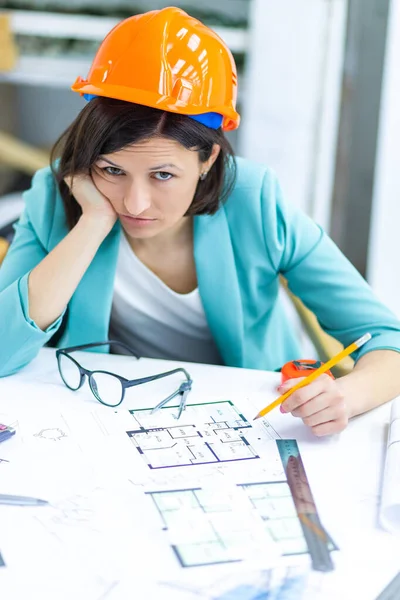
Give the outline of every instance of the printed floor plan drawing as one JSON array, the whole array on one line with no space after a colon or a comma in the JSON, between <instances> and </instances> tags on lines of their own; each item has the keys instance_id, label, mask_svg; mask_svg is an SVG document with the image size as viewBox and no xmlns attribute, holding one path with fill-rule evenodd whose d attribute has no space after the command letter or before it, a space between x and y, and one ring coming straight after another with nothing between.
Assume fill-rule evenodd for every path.
<instances>
[{"instance_id":1,"label":"printed floor plan drawing","mask_svg":"<svg viewBox=\"0 0 400 600\"><path fill-rule=\"evenodd\" d=\"M260 515L263 520L266 531L270 538L279 545L279 550L282 555L290 555L303 554L308 552L306 541L301 526L291 494L290 489L286 481L271 482L244 484L239 486L245 492L257 513Z\"/></svg>"},{"instance_id":2,"label":"printed floor plan drawing","mask_svg":"<svg viewBox=\"0 0 400 600\"><path fill-rule=\"evenodd\" d=\"M235 512L231 496L223 491L219 494L201 487L188 489L147 492L152 499L164 523L164 531L168 532L172 548L182 567L191 567L209 564L243 561L243 549L254 543L252 531L248 524ZM237 491L246 494L244 499L248 504L247 510L262 518L267 538L278 546L279 553L283 555L304 554L308 552L307 546L287 482L277 481L237 485Z\"/></svg>"},{"instance_id":3,"label":"printed floor plan drawing","mask_svg":"<svg viewBox=\"0 0 400 600\"><path fill-rule=\"evenodd\" d=\"M237 410L230 400L200 404L188 404L178 422L175 417L177 406L164 407L155 415L151 415L151 410L143 409L129 411L136 422L136 427L126 433L151 469L155 469L256 459L260 457L253 449L246 438L245 431L252 426Z\"/></svg>"},{"instance_id":4,"label":"printed floor plan drawing","mask_svg":"<svg viewBox=\"0 0 400 600\"><path fill-rule=\"evenodd\" d=\"M244 551L252 542L250 529L246 520L242 520L232 509L230 496L226 494L225 501L217 497L215 493L199 488L153 492L147 492L152 499L161 517L170 542L171 548L182 567L192 567L241 561L244 557Z\"/></svg>"}]
</instances>

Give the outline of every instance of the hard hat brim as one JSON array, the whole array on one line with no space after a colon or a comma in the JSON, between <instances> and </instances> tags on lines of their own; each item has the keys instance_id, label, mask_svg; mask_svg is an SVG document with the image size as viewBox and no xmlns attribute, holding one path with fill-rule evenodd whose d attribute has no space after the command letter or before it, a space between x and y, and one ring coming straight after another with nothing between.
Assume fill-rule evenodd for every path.
<instances>
[{"instance_id":1,"label":"hard hat brim","mask_svg":"<svg viewBox=\"0 0 400 600\"><path fill-rule=\"evenodd\" d=\"M199 115L208 112L214 112L223 115L223 122L221 128L225 131L231 131L238 128L240 121L240 116L235 110L228 107L211 106L204 110L204 106L198 107L192 104L188 105L181 101L169 96L161 96L144 90L121 86L102 84L101 88L94 85L79 77L71 87L72 91L82 94L88 94L122 100L174 113L186 115Z\"/></svg>"}]
</instances>

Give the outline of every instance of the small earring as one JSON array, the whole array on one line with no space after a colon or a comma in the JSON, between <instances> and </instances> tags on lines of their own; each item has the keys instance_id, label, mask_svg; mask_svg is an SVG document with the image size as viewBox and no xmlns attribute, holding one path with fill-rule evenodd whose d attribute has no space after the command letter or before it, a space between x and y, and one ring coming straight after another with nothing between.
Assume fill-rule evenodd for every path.
<instances>
[{"instance_id":1,"label":"small earring","mask_svg":"<svg viewBox=\"0 0 400 600\"><path fill-rule=\"evenodd\" d=\"M208 173L208 171L204 172L200 175L200 180L203 181L204 181Z\"/></svg>"}]
</instances>

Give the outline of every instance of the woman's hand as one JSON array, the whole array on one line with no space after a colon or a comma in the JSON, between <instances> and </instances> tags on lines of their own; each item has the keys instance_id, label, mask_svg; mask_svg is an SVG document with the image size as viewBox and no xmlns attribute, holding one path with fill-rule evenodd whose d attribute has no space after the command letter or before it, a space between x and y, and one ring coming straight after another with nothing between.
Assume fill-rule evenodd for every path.
<instances>
[{"instance_id":1,"label":"woman's hand","mask_svg":"<svg viewBox=\"0 0 400 600\"><path fill-rule=\"evenodd\" d=\"M86 271L96 255L99 248L115 224L117 215L111 204L97 189L89 176L79 176L74 177L72 183L70 178L66 177L66 182L75 198L82 208L82 216L71 230L43 259L30 273L28 281L29 309L29 316L42 331L46 331L49 327L64 311Z\"/></svg>"},{"instance_id":2,"label":"woman's hand","mask_svg":"<svg viewBox=\"0 0 400 600\"><path fill-rule=\"evenodd\" d=\"M348 423L349 416L344 394L341 388L340 380L333 380L328 374L321 374L316 380L295 392L281 404L281 412L286 413L292 413L293 416L301 418L305 424L310 427L313 433L317 436L323 436L337 433L345 429ZM278 392L282 394L298 383L302 378L297 378L288 380L278 388Z\"/></svg>"},{"instance_id":3,"label":"woman's hand","mask_svg":"<svg viewBox=\"0 0 400 600\"><path fill-rule=\"evenodd\" d=\"M75 175L74 177L68 176L63 179L70 189L71 193L82 208L82 214L88 217L107 224L111 230L117 219L117 214L109 201L96 187L90 175Z\"/></svg>"}]
</instances>

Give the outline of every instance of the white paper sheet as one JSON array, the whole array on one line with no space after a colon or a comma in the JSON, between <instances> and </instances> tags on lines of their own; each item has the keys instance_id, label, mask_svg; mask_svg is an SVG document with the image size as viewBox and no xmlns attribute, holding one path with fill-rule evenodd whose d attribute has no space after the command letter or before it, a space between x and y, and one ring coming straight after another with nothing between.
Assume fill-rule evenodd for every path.
<instances>
[{"instance_id":1,"label":"white paper sheet","mask_svg":"<svg viewBox=\"0 0 400 600\"><path fill-rule=\"evenodd\" d=\"M203 599L202 589L214 591L214 581L231 583L239 568L258 567L251 561L181 569L169 544L184 542L203 532L194 528L184 531L179 520L169 519L170 530L164 530L160 506L156 507L151 492L185 491L194 486L211 491L213 500L223 502L221 491L229 492L236 483L267 482L269 488L280 482L283 466L266 447L278 434L298 440L323 523L341 548L334 556L336 571L322 576L329 589L318 600L354 599L374 600L398 569L398 539L374 528L366 519L375 515L372 510L348 510L347 502L360 501L360 489L375 493L380 472L377 445L381 443L383 418L378 417L384 406L349 425L349 441L332 448L337 439L314 438L300 420L276 411L268 416L268 422L252 421L252 416L276 396L277 374L228 369L190 365L195 382L189 403L219 401L230 398L253 427L242 428L244 437L261 458L229 461L225 452L217 452L219 463L161 468L156 452L143 443L143 435L128 436L126 432L142 428L146 424L128 413L127 408L150 407L174 390L175 381L131 388L119 413L97 404L87 385L75 394L60 384L53 350L44 349L38 358L17 376L0 380L0 412L7 412L3 420L8 423L17 421L17 435L0 446L0 470L0 488L5 492L43 497L50 501L49 508L1 507L0 548L8 567L0 569L0 598L46 600L124 600L133 596L137 600L176 600ZM128 377L145 375L167 369L164 363L138 361L133 367L126 357L89 355L82 358L84 366L114 370ZM285 509L286 499L268 498L266 509ZM354 555L366 554L358 570L354 568ZM270 568L266 554L260 554L261 570ZM335 483L339 492L330 503L327 495ZM356 476L347 465L359 465L365 468ZM234 442L229 451L243 452L243 444ZM177 454L169 452L164 459L181 460ZM162 419L149 425L169 428ZM359 515L360 528L354 531L354 518ZM221 525L229 524L229 515L222 515ZM391 561L395 563L391 572L384 573ZM211 513L207 520L213 525L215 516ZM206 436L209 427L198 430ZM260 394L261 382L268 383ZM204 418L194 419L204 426ZM371 537L363 538L364 528ZM340 562L346 567L341 576ZM262 510L266 503L262 496Z\"/></svg>"},{"instance_id":2,"label":"white paper sheet","mask_svg":"<svg viewBox=\"0 0 400 600\"><path fill-rule=\"evenodd\" d=\"M0 492L41 498L48 501L48 505L36 507L0 505L0 551L5 563L0 569L0 589L16 589L15 596L10 595L6 598L22 598L26 596L23 585L37 590L38 598L81 598L85 600L101 598L108 586L131 571L135 561L136 537L142 516L135 511L135 488L120 476L117 465L113 463L112 452L103 433L88 411L50 411L40 413L29 409L18 415L17 435L3 444L1 456L5 462L0 463ZM86 595L76 596L66 584L60 584L64 595L58 595L55 585L70 573L76 573L77 581L82 570L82 587ZM22 583L18 581L18 577L25 569L27 576ZM147 530L142 529L140 537L146 539ZM142 555L149 557L150 553L142 550Z\"/></svg>"},{"instance_id":3,"label":"white paper sheet","mask_svg":"<svg viewBox=\"0 0 400 600\"><path fill-rule=\"evenodd\" d=\"M25 597L34 600L71 600L99 600L116 584L113 580L102 576L99 569L92 569L75 550L79 550L79 546L71 551L70 547L61 545L51 532L47 532L36 517L39 511L25 507L0 506L0 536L1 550L5 565L0 568L0 597L9 600L20 600ZM46 515L47 507L42 507L42 516Z\"/></svg>"},{"instance_id":4,"label":"white paper sheet","mask_svg":"<svg viewBox=\"0 0 400 600\"><path fill-rule=\"evenodd\" d=\"M380 513L380 522L385 529L393 533L400 534L400 399L396 399L392 404L390 423L388 437L381 502Z\"/></svg>"},{"instance_id":5,"label":"white paper sheet","mask_svg":"<svg viewBox=\"0 0 400 600\"><path fill-rule=\"evenodd\" d=\"M225 428L217 435L212 427L204 422L209 415L206 409L195 408L194 413L212 449L212 441L220 446L214 450L218 465L208 464L214 455L199 439L183 456L204 454L205 465L174 469L180 454L159 451L163 460L171 459L171 468L151 469L137 449L139 444L147 446L140 431L135 444L125 431L143 427L128 411L95 410L54 410L38 411L33 407L17 414L17 435L2 447L2 459L9 461L1 464L0 492L47 499L48 506L33 508L0 506L0 549L6 564L1 577L12 585L16 571L14 567L29 568L29 558L50 554L55 566L69 563L69 558L83 567L85 572L106 578L106 583L126 579L134 564L136 572L154 582L154 566L157 565L157 575L165 578L173 573L175 578L183 568L171 549L171 543L179 550L188 564L207 564L206 553L221 552L218 547L215 552L204 538L205 534L229 538L229 547L224 558L244 561L258 557L276 558L280 552L264 532L263 521L243 491L233 484L236 477L242 482L280 480L283 472L271 431L266 431L261 419L256 428L247 426L244 430L246 445L235 429ZM201 513L202 520L191 505L185 508L185 499L190 495L199 502L229 505L229 511ZM173 503L184 501L177 520L171 510L168 515L168 534L163 527L163 507L171 500L166 489L179 491L173 494ZM179 441L183 424L172 416L165 421L167 411L162 411L153 424L160 426L172 425ZM18 559L18 550L25 538L35 541L35 551L28 552L24 561ZM164 492L161 509L148 492L159 493ZM49 581L36 579L34 586L48 588ZM230 403L224 418L237 417ZM88 585L96 598L96 581L89 581ZM157 468L160 459L156 451L151 459ZM198 487L200 474L202 491L191 492L189 488ZM268 456L265 467L256 455ZM271 510L275 510L276 496L270 499ZM295 518L295 507L291 507L290 522ZM24 515L24 526L17 518ZM225 491L220 499L222 483ZM188 493L179 494L183 487ZM18 528L18 536L11 535ZM300 531L299 542L304 542Z\"/></svg>"},{"instance_id":6,"label":"white paper sheet","mask_svg":"<svg viewBox=\"0 0 400 600\"><path fill-rule=\"evenodd\" d=\"M246 408L238 397L234 401L218 398L202 404L188 404L180 419L176 421L176 406L168 407L154 414L146 408L98 414L112 442L115 463L124 464L126 476L141 497L141 509L144 520L151 524L160 542L154 552L164 557L160 564L169 564L170 571L179 564L184 571L192 571L191 567L221 566L231 561L249 561L255 566L257 557L261 559L260 568L265 568L265 557L271 559L281 555L306 555L307 547L286 479L275 440L279 435L266 420L248 421Z\"/></svg>"}]
</instances>

